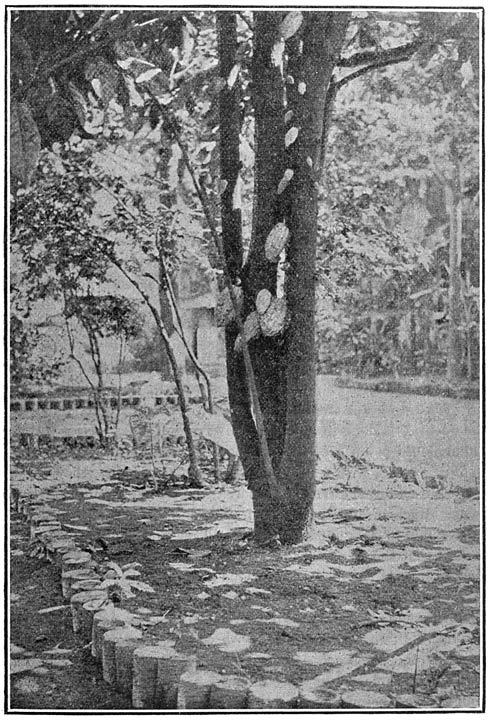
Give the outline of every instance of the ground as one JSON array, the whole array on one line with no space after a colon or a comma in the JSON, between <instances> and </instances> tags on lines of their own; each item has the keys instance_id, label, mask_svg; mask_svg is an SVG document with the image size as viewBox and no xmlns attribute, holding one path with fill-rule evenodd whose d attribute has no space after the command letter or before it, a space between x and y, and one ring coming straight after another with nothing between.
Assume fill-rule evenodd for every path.
<instances>
[{"instance_id":1,"label":"ground","mask_svg":"<svg viewBox=\"0 0 490 720\"><path fill-rule=\"evenodd\" d=\"M341 389L331 392L328 412L320 413L319 425L329 429L328 449L339 437L331 427L336 417L346 417L334 456L323 450L316 497L316 532L311 542L295 547L256 548L251 539L252 516L250 495L244 487L220 485L201 492L184 487L162 488L157 492L142 483L142 463L128 456L96 457L94 453L19 453L16 458L16 468L34 473L44 501L59 516L64 528L91 550L99 563L139 563L140 578L155 592L134 591L134 596L122 600L146 635L174 642L177 649L197 654L199 667L242 675L253 681L268 678L299 683L321 677L339 694L352 689L369 689L395 696L415 692L441 707L477 707L480 681L479 626L479 495L476 483L478 453L471 455L470 467L461 475L458 462L449 468L450 483L434 469L450 466L450 446L473 447L473 417L479 417L476 402L439 399L392 395L381 402L377 394ZM27 526L13 513L11 573L11 641L15 660L39 660L30 672L21 662L13 666L11 706L15 708L130 708L130 699L113 692L104 684L87 647L81 647L72 633L69 607L62 607L58 573L46 560L30 556ZM370 429L378 447L388 449L391 430L393 456L362 452L357 443ZM403 466L397 448L404 445L411 464ZM392 419L405 416L408 429L404 433ZM431 448L440 454L424 464ZM369 410L367 394L376 405L376 413ZM418 457L415 434L420 434Z\"/></svg>"}]
</instances>

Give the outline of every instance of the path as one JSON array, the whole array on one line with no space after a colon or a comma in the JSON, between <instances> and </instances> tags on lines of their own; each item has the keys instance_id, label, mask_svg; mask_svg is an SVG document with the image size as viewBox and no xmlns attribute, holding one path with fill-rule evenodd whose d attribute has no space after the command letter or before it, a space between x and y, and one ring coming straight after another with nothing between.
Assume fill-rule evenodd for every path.
<instances>
[{"instance_id":1,"label":"path","mask_svg":"<svg viewBox=\"0 0 490 720\"><path fill-rule=\"evenodd\" d=\"M453 484L468 487L479 485L480 439L480 406L478 401L357 390L337 387L332 376L318 376L318 442L320 456L327 457L330 450L339 450L359 457L364 455L373 461L388 465L392 463L402 467L446 476Z\"/></svg>"}]
</instances>

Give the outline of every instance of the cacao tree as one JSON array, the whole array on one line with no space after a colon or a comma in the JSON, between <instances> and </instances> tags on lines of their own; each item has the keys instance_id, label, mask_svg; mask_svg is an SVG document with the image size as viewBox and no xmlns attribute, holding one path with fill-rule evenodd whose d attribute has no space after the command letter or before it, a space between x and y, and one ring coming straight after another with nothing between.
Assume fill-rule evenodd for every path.
<instances>
[{"instance_id":1,"label":"cacao tree","mask_svg":"<svg viewBox=\"0 0 490 720\"><path fill-rule=\"evenodd\" d=\"M27 72L29 52L19 41L19 73L11 107L17 116L10 127L20 133L28 153L16 150L14 180L26 184L38 146L52 141L52 131L60 126L50 105L71 96L83 137L91 129L103 134L103 118L115 98L130 122L159 129L164 146L169 147L177 171L163 176L165 183L188 180L180 197L189 213L192 204L199 200L208 231L203 232L205 243L212 239L216 245L215 264L219 265L226 330L228 388L233 425L247 482L253 494L256 538L263 543L275 537L286 544L301 541L311 529L315 478L315 301L318 204L333 112L338 91L361 76L415 58L432 57L441 42L453 43L464 31L465 12L288 11L280 10L253 13L107 10L70 12L56 19L65 27L64 41L55 59L31 48L41 44L20 10L13 30L36 58L34 75ZM244 134L253 128L253 162L244 168ZM173 198L173 188L165 188L164 209L179 212ZM212 20L217 20L217 64ZM201 69L194 66L192 56L196 51ZM468 56L461 53L460 64L468 63ZM245 203L252 196L253 212ZM219 160L220 178L215 177Z\"/></svg>"}]
</instances>

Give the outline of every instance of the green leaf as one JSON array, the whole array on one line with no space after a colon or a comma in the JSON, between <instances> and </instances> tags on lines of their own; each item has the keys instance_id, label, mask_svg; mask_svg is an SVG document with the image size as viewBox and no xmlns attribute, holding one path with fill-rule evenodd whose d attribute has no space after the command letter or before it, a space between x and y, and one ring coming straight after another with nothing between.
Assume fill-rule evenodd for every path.
<instances>
[{"instance_id":1,"label":"green leaf","mask_svg":"<svg viewBox=\"0 0 490 720\"><path fill-rule=\"evenodd\" d=\"M25 104L12 100L10 111L10 167L11 179L18 182L25 187L29 184L33 172L36 166L41 148L41 140L39 132L29 107Z\"/></svg>"}]
</instances>

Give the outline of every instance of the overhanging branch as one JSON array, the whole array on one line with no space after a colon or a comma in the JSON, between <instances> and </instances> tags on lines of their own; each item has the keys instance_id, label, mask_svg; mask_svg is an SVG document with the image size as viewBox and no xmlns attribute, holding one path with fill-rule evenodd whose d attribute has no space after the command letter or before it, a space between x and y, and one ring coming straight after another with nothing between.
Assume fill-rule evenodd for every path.
<instances>
[{"instance_id":1,"label":"overhanging branch","mask_svg":"<svg viewBox=\"0 0 490 720\"><path fill-rule=\"evenodd\" d=\"M338 67L342 67L346 68L353 67L357 67L360 65L371 65L379 63L387 64L399 62L410 57L417 50L421 47L424 42L424 38L419 38L409 43L389 49L368 51L356 53L346 58L340 58L337 63Z\"/></svg>"},{"instance_id":2,"label":"overhanging branch","mask_svg":"<svg viewBox=\"0 0 490 720\"><path fill-rule=\"evenodd\" d=\"M396 64L408 60L410 55L404 57L402 56L394 60L386 60L366 65L336 81L333 84L333 91L335 94L338 90L349 82L372 70Z\"/></svg>"}]
</instances>

